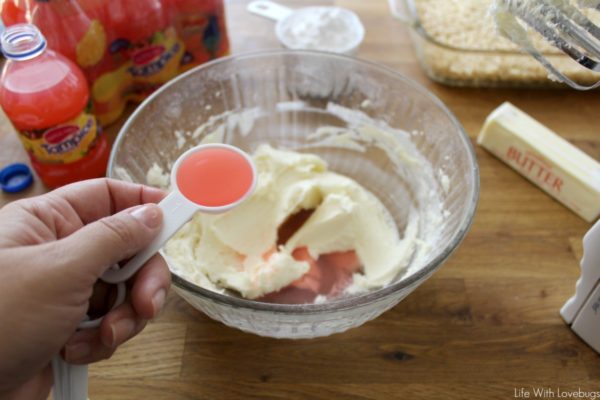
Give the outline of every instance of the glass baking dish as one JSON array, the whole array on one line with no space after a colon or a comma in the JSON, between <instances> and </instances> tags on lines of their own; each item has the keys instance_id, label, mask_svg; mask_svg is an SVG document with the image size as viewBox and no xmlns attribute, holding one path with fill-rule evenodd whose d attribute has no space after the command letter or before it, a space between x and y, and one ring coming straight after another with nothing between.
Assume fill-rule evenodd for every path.
<instances>
[{"instance_id":1,"label":"glass baking dish","mask_svg":"<svg viewBox=\"0 0 600 400\"><path fill-rule=\"evenodd\" d=\"M409 27L413 44L421 66L430 78L443 84L454 86L487 87L567 87L550 78L545 68L528 54L520 51L517 46L497 32L494 20L488 10L493 0L388 0L393 15ZM595 73L584 68L549 44L538 33L532 32L532 39L548 60L567 76L581 84L592 84L600 80L600 73ZM591 10L589 17L596 22L600 22L600 13Z\"/></svg>"}]
</instances>

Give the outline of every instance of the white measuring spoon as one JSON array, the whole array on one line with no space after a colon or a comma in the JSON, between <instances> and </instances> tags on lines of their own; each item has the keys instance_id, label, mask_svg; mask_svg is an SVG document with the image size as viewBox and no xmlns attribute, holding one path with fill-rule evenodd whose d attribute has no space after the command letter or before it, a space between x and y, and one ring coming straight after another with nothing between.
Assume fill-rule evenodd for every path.
<instances>
[{"instance_id":1,"label":"white measuring spoon","mask_svg":"<svg viewBox=\"0 0 600 400\"><path fill-rule=\"evenodd\" d=\"M121 268L108 270L102 277L103 281L110 283L122 282L128 279L153 255L159 251L167 240L171 237L198 211L206 213L216 214L225 212L237 206L251 194L256 184L256 173L254 165L250 157L245 153L235 147L223 144L210 144L195 147L185 152L174 164L171 175L171 184L173 191L157 205L162 209L164 217L162 229L156 238L144 249ZM189 187L193 177L188 176L210 167L215 168L210 175L217 176L219 172L223 175L217 185L213 185L211 196L203 196L203 190L210 189L206 183L199 182L197 187ZM223 164L224 169L220 171L216 164L208 164L206 155L210 153L219 157L225 157L228 162ZM219 191L231 191L220 199L209 199ZM243 170L227 170L227 164ZM244 181L242 185L238 185L239 181L233 180L241 177ZM239 172L244 172L244 176L234 176Z\"/></svg>"},{"instance_id":2,"label":"white measuring spoon","mask_svg":"<svg viewBox=\"0 0 600 400\"><path fill-rule=\"evenodd\" d=\"M256 185L256 170L252 159L242 150L226 144L208 144L194 147L181 155L174 164L171 174L171 182L172 192L158 204L163 213L163 225L156 238L121 268L116 266L106 271L100 280L116 284L118 289L117 298L112 308L118 307L125 299L125 281L131 277L197 212L216 214L225 212L237 206L251 195ZM88 388L88 372L87 365L82 366L68 364L58 354L52 361L54 379L53 400L87 400ZM104 317L92 321L86 320L79 324L78 329L86 329L98 327Z\"/></svg>"},{"instance_id":3,"label":"white measuring spoon","mask_svg":"<svg viewBox=\"0 0 600 400\"><path fill-rule=\"evenodd\" d=\"M293 14L294 10L290 8L284 6L271 1L263 0L252 1L252 2L247 5L247 10L258 15L268 18L275 21L280 21Z\"/></svg>"},{"instance_id":4,"label":"white measuring spoon","mask_svg":"<svg viewBox=\"0 0 600 400\"><path fill-rule=\"evenodd\" d=\"M342 54L355 55L365 36L365 29L358 16L352 11L348 9L340 7L321 6L315 7L305 7L297 9L292 9L268 0L256 0L248 4L247 9L251 13L276 21L275 32L276 36L282 45L290 49L294 49L293 45L289 41L284 32L285 27L292 23L304 13L308 13L315 9L336 9L339 13L339 17L343 19L352 29L355 34L353 38L342 48L336 49L334 52Z\"/></svg>"}]
</instances>

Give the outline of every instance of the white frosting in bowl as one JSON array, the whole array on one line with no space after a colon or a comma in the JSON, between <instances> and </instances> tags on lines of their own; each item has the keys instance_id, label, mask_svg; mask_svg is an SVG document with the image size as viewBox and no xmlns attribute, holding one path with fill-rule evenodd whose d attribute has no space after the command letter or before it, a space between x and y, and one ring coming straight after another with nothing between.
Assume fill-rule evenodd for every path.
<instances>
[{"instance_id":1,"label":"white frosting in bowl","mask_svg":"<svg viewBox=\"0 0 600 400\"><path fill-rule=\"evenodd\" d=\"M222 215L199 214L166 245L166 253L176 264L192 265L212 283L238 292L244 297L253 299L282 289L300 278L309 271L309 262L296 260L291 253L296 249L305 247L314 259L325 254L355 250L363 268L361 272L356 272L346 291L352 293L387 285L407 265L414 251L416 238L416 226L414 221L405 229L404 239L400 239L396 225L379 200L354 180L328 170L325 161L314 155L278 150L262 144L253 155L258 174L258 185L252 196L238 207ZM278 228L292 215L303 209L315 209L307 220L285 243L276 248Z\"/></svg>"},{"instance_id":2,"label":"white frosting in bowl","mask_svg":"<svg viewBox=\"0 0 600 400\"><path fill-rule=\"evenodd\" d=\"M329 296L321 293L308 302L322 302L343 295L359 293L386 286L401 276L409 276L428 262L431 248L438 241L440 225L451 215L442 207L442 196L449 191L449 180L442 169L434 170L412 141L420 132L409 133L387 127L368 118L364 113L329 103L327 111L347 123L347 127L322 126L306 137L304 144L295 147L298 152L273 148L265 144L259 146L253 155L258 173L258 184L255 193L237 208L221 215L197 215L162 249L172 271L184 279L207 289L219 292L237 293L245 298L263 300L264 296L295 286L310 287L320 278L311 262L297 256L298 249L305 249L313 260L352 250L360 263L360 268L351 271L342 291ZM335 148L357 154L377 149L390 163L385 174L400 175L411 193L408 197L392 195L402 211L400 226L377 196L351 178L329 170L326 162L311 151L326 148ZM255 121L263 117L265 113L255 109L223 114L210 124L183 134L187 142L222 142L226 133L244 136L251 132ZM294 234L282 243L278 243L278 230L285 221L301 210L315 210ZM156 164L147 173L147 184L165 187L169 175ZM390 193L401 193L390 186ZM277 107L285 111L287 103ZM351 154L346 162L353 162ZM302 108L302 103L293 105Z\"/></svg>"}]
</instances>

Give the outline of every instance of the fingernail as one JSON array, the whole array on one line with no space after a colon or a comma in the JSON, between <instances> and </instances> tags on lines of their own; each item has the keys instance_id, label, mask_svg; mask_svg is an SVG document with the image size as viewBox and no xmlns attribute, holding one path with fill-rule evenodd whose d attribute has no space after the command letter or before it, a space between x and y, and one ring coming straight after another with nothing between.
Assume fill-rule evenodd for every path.
<instances>
[{"instance_id":1,"label":"fingernail","mask_svg":"<svg viewBox=\"0 0 600 400\"><path fill-rule=\"evenodd\" d=\"M153 315L155 318L162 309L164 305L166 296L166 292L164 289L160 289L154 294L152 298L153 311Z\"/></svg>"},{"instance_id":2,"label":"fingernail","mask_svg":"<svg viewBox=\"0 0 600 400\"><path fill-rule=\"evenodd\" d=\"M158 207L151 205L143 205L132 210L131 215L149 228L153 229L158 228L161 224L161 216Z\"/></svg>"},{"instance_id":3,"label":"fingernail","mask_svg":"<svg viewBox=\"0 0 600 400\"><path fill-rule=\"evenodd\" d=\"M135 321L129 318L125 318L118 321L111 325L112 337L111 347L114 347L118 344L122 343L133 335L135 331Z\"/></svg>"},{"instance_id":4,"label":"fingernail","mask_svg":"<svg viewBox=\"0 0 600 400\"><path fill-rule=\"evenodd\" d=\"M65 359L69 362L76 362L83 359L88 358L91 354L91 346L87 343L79 343L73 345L67 346L65 350Z\"/></svg>"}]
</instances>

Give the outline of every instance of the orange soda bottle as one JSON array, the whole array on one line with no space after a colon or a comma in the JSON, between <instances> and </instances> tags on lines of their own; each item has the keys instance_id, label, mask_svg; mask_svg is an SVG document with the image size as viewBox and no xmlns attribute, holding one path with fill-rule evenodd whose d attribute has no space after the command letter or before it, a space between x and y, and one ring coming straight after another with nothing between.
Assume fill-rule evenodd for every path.
<instances>
[{"instance_id":1,"label":"orange soda bottle","mask_svg":"<svg viewBox=\"0 0 600 400\"><path fill-rule=\"evenodd\" d=\"M5 0L1 2L1 9L0 11L4 25L9 26L18 23L22 23L26 22L27 14L30 10L30 0Z\"/></svg>"},{"instance_id":2,"label":"orange soda bottle","mask_svg":"<svg viewBox=\"0 0 600 400\"><path fill-rule=\"evenodd\" d=\"M123 39L133 43L138 43L149 39L155 32L164 30L168 23L166 14L164 12L161 0L105 0L107 11L107 22L108 28L116 38Z\"/></svg>"},{"instance_id":3,"label":"orange soda bottle","mask_svg":"<svg viewBox=\"0 0 600 400\"><path fill-rule=\"evenodd\" d=\"M83 11L87 14L90 18L99 20L102 24L102 25L106 26L108 15L108 11L106 7L106 0L78 0L78 3Z\"/></svg>"},{"instance_id":4,"label":"orange soda bottle","mask_svg":"<svg viewBox=\"0 0 600 400\"><path fill-rule=\"evenodd\" d=\"M226 26L224 4L224 0L163 0L166 8L170 10L171 18L178 33L185 45L186 53L182 62L182 71L218 57L227 55L229 51L229 44Z\"/></svg>"},{"instance_id":5,"label":"orange soda bottle","mask_svg":"<svg viewBox=\"0 0 600 400\"><path fill-rule=\"evenodd\" d=\"M33 167L45 185L52 188L76 181L104 176L109 154L109 145L94 116L87 112L90 97L87 82L81 70L69 59L47 48L45 38L35 26L28 24L17 24L7 28L0 38L2 49L7 59L0 78L0 105L18 132L20 138L30 157Z\"/></svg>"},{"instance_id":6,"label":"orange soda bottle","mask_svg":"<svg viewBox=\"0 0 600 400\"><path fill-rule=\"evenodd\" d=\"M162 0L106 0L106 6L108 11L107 24L107 29L115 39L109 44L109 51L116 61L125 59L129 64L126 71L132 81L129 98L135 101L141 101L164 83L176 76L179 72L180 63L184 53L184 46L171 24L168 11L164 6ZM95 99L99 87L95 84L93 90ZM123 77L112 81L127 81Z\"/></svg>"},{"instance_id":7,"label":"orange soda bottle","mask_svg":"<svg viewBox=\"0 0 600 400\"><path fill-rule=\"evenodd\" d=\"M107 36L104 26L98 18L94 18L86 13L76 0L34 0L35 6L30 21L39 28L48 42L48 47L68 58L83 68L93 67L102 61L106 51L107 41Z\"/></svg>"},{"instance_id":8,"label":"orange soda bottle","mask_svg":"<svg viewBox=\"0 0 600 400\"><path fill-rule=\"evenodd\" d=\"M84 70L91 83L91 91L95 114L102 124L109 124L115 121L124 111L129 100L140 101L156 88L177 74L180 55L183 51L174 32L167 29L168 22L160 0L79 0L85 10L96 10L94 15L101 15L107 34L107 54L97 67Z\"/></svg>"}]
</instances>

